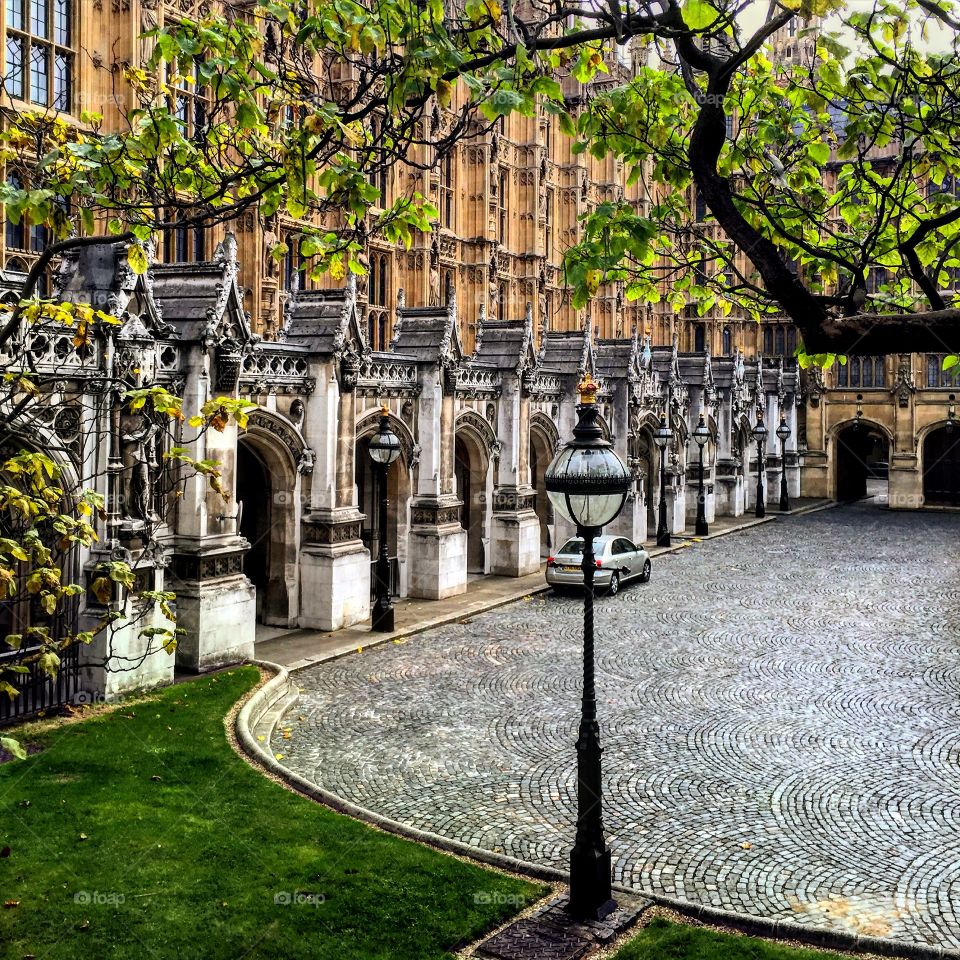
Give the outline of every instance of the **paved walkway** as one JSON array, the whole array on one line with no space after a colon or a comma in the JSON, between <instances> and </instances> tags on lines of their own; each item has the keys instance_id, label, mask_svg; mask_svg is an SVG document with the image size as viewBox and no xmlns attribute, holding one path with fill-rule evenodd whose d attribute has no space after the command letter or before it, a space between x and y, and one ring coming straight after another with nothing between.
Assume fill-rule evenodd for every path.
<instances>
[{"instance_id":1,"label":"paved walkway","mask_svg":"<svg viewBox=\"0 0 960 960\"><path fill-rule=\"evenodd\" d=\"M859 504L769 524L659 557L650 585L636 585L598 603L598 683L605 752L606 820L618 880L641 891L661 893L740 912L954 947L960 946L960 570L957 556L960 515L891 513ZM574 742L579 706L581 604L577 598L542 594L385 646L304 670L296 676L304 694L278 730L273 746L291 769L350 800L403 823L527 860L565 867L574 824Z\"/></svg>"},{"instance_id":2,"label":"paved walkway","mask_svg":"<svg viewBox=\"0 0 960 960\"><path fill-rule=\"evenodd\" d=\"M255 652L258 659L297 669L424 631L548 589L542 567L538 572L522 578L491 576L471 578L465 594L440 600L400 599L395 600L395 631L387 634L372 633L369 621L332 632L298 629L291 631L283 628L258 626ZM765 522L746 515L738 518L720 517L711 526L710 539ZM674 537L672 548L659 548L648 543L648 549L653 557L674 549L687 547L700 540L688 534ZM791 512L795 514L826 506L830 501L805 499L796 501ZM778 514L772 508L768 521Z\"/></svg>"}]
</instances>

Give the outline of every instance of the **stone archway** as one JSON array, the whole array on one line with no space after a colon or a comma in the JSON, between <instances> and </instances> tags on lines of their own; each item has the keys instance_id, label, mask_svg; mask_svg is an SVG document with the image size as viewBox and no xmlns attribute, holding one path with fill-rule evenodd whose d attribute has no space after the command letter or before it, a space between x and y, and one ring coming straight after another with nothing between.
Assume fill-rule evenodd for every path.
<instances>
[{"instance_id":1,"label":"stone archway","mask_svg":"<svg viewBox=\"0 0 960 960\"><path fill-rule=\"evenodd\" d=\"M489 560L487 546L489 542L488 527L490 499L488 492L487 478L489 466L489 458L478 437L468 426L458 423L455 441L455 468L458 496L461 501L461 526L467 534L467 574L482 574L489 568Z\"/></svg>"},{"instance_id":2,"label":"stone archway","mask_svg":"<svg viewBox=\"0 0 960 960\"><path fill-rule=\"evenodd\" d=\"M538 413L531 418L530 431L530 453L529 457L531 485L535 493L534 506L540 525L540 551L541 559L547 558L554 546L552 530L554 521L553 512L545 487L545 472L554 457L559 440L555 425L545 415Z\"/></svg>"},{"instance_id":3,"label":"stone archway","mask_svg":"<svg viewBox=\"0 0 960 960\"><path fill-rule=\"evenodd\" d=\"M922 444L923 492L925 504L960 506L960 429L944 423L934 426L925 436Z\"/></svg>"},{"instance_id":4,"label":"stone archway","mask_svg":"<svg viewBox=\"0 0 960 960\"><path fill-rule=\"evenodd\" d=\"M276 443L275 435L252 425L238 440L236 498L241 513L239 531L251 545L244 558L244 573L257 589L257 622L277 626L296 626L299 611L298 576L298 503L300 492L299 475L289 449Z\"/></svg>"},{"instance_id":5,"label":"stone archway","mask_svg":"<svg viewBox=\"0 0 960 960\"><path fill-rule=\"evenodd\" d=\"M644 500L644 521L648 538L657 527L658 519L660 449L655 445L654 434L659 422L651 412L638 416L628 442L628 455L631 468L640 480L640 492Z\"/></svg>"},{"instance_id":6,"label":"stone archway","mask_svg":"<svg viewBox=\"0 0 960 960\"><path fill-rule=\"evenodd\" d=\"M859 500L869 495L881 495L885 500L890 457L890 437L881 425L867 420L852 420L839 425L834 431L834 482L833 487L835 499L842 501Z\"/></svg>"},{"instance_id":7,"label":"stone archway","mask_svg":"<svg viewBox=\"0 0 960 960\"><path fill-rule=\"evenodd\" d=\"M385 533L391 568L391 592L398 596L406 596L408 579L407 562L407 548L409 528L409 505L412 494L411 463L413 456L413 441L404 425L395 417L391 416L391 428L401 441L401 455L389 470L387 480L387 527ZM368 415L358 424L354 463L358 508L363 515L361 538L370 551L371 563L375 563L379 554L382 532L380 528L379 512L380 494L377 477L369 452L369 441L378 428L380 416L378 412ZM376 579L371 574L371 592L375 589Z\"/></svg>"}]
</instances>

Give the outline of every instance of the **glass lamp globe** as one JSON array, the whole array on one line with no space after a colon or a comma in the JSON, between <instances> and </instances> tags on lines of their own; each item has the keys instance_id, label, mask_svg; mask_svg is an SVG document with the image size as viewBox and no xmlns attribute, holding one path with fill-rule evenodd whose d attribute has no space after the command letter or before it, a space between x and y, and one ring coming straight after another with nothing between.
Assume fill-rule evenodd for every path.
<instances>
[{"instance_id":1,"label":"glass lamp globe","mask_svg":"<svg viewBox=\"0 0 960 960\"><path fill-rule=\"evenodd\" d=\"M703 412L701 412L697 426L694 430L692 436L700 448L704 447L710 439L710 432L705 423Z\"/></svg>"},{"instance_id":2,"label":"glass lamp globe","mask_svg":"<svg viewBox=\"0 0 960 960\"><path fill-rule=\"evenodd\" d=\"M668 444L672 438L673 434L671 429L668 425L665 416L661 416L660 423L658 428L654 435L654 442L659 448L664 449Z\"/></svg>"},{"instance_id":3,"label":"glass lamp globe","mask_svg":"<svg viewBox=\"0 0 960 960\"><path fill-rule=\"evenodd\" d=\"M384 405L381 409L381 418L378 430L371 438L368 445L369 453L374 462L388 466L397 460L401 451L400 441L390 428L388 407Z\"/></svg>"},{"instance_id":4,"label":"glass lamp globe","mask_svg":"<svg viewBox=\"0 0 960 960\"><path fill-rule=\"evenodd\" d=\"M757 422L752 431L752 436L757 442L761 442L766 439L768 432L763 420L762 412L758 412Z\"/></svg>"},{"instance_id":5,"label":"glass lamp globe","mask_svg":"<svg viewBox=\"0 0 960 960\"><path fill-rule=\"evenodd\" d=\"M626 466L603 435L599 424L595 398L597 387L588 376L580 386L581 403L578 408L579 419L574 431L574 439L566 444L545 471L545 485L550 501L559 513L579 528L602 528L616 518L623 506L632 483L632 478Z\"/></svg>"},{"instance_id":6,"label":"glass lamp globe","mask_svg":"<svg viewBox=\"0 0 960 960\"><path fill-rule=\"evenodd\" d=\"M776 430L776 435L780 441L785 441L791 436L791 430L785 419L782 416L780 422Z\"/></svg>"}]
</instances>

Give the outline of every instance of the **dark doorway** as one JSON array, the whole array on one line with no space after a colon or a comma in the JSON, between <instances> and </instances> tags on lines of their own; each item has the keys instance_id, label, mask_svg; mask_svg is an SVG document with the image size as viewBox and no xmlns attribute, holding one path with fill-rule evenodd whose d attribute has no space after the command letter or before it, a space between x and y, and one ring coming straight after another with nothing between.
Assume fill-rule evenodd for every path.
<instances>
[{"instance_id":1,"label":"dark doorway","mask_svg":"<svg viewBox=\"0 0 960 960\"><path fill-rule=\"evenodd\" d=\"M467 534L467 572L471 574L482 574L484 570L484 546L483 548L485 476L479 456L464 439L457 437L455 443L455 464L458 495L462 502L461 513L461 525Z\"/></svg>"},{"instance_id":2,"label":"dark doorway","mask_svg":"<svg viewBox=\"0 0 960 960\"><path fill-rule=\"evenodd\" d=\"M267 596L270 583L270 565L271 513L272 495L269 471L261 459L247 443L240 442L238 446L237 463L237 502L243 505L239 532L251 545L244 559L244 573L256 588L256 607L257 619L263 623L268 603Z\"/></svg>"},{"instance_id":3,"label":"dark doorway","mask_svg":"<svg viewBox=\"0 0 960 960\"><path fill-rule=\"evenodd\" d=\"M883 433L867 424L855 423L843 429L837 436L836 463L836 498L841 501L859 500L869 495L881 497L886 494L889 465L889 442Z\"/></svg>"},{"instance_id":4,"label":"dark doorway","mask_svg":"<svg viewBox=\"0 0 960 960\"><path fill-rule=\"evenodd\" d=\"M376 582L374 570L380 550L381 534L379 523L380 490L378 480L369 451L370 434L357 440L355 459L355 475L358 491L359 508L364 517L361 530L361 538L371 554L371 596L375 590ZM404 469L404 462L402 458L390 466L388 474L387 491L388 505L386 538L388 555L390 562L390 592L395 596L400 594L398 550L399 532L398 527L400 491L399 486Z\"/></svg>"},{"instance_id":5,"label":"dark doorway","mask_svg":"<svg viewBox=\"0 0 960 960\"><path fill-rule=\"evenodd\" d=\"M535 493L534 506L540 524L540 553L541 559L549 557L551 550L550 525L553 521L552 508L546 491L544 474L552 459L552 452L548 442L539 431L531 430L529 455L530 459L531 483Z\"/></svg>"},{"instance_id":6,"label":"dark doorway","mask_svg":"<svg viewBox=\"0 0 960 960\"><path fill-rule=\"evenodd\" d=\"M960 431L956 428L950 429L945 426L929 432L923 443L923 471L924 499L926 503L941 505L960 505Z\"/></svg>"}]
</instances>

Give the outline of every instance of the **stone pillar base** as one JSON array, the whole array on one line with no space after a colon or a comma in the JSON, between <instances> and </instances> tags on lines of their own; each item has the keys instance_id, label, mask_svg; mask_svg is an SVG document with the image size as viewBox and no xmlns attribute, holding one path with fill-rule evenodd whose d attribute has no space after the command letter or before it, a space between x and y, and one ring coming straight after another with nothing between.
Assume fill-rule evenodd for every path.
<instances>
[{"instance_id":1,"label":"stone pillar base","mask_svg":"<svg viewBox=\"0 0 960 960\"><path fill-rule=\"evenodd\" d=\"M126 619L100 633L92 644L79 646L80 673L79 688L73 702L90 704L115 700L127 693L173 683L176 657L164 650L160 637L149 640L139 635L146 627L172 628L173 624L161 613L158 605L142 610L132 601L127 600ZM148 589L172 589L164 583L164 569L132 560L136 567L137 579L136 591ZM88 604L81 613L82 629L93 629L107 609L96 604L92 594L88 594ZM88 572L88 582L94 578L93 562Z\"/></svg>"},{"instance_id":2,"label":"stone pillar base","mask_svg":"<svg viewBox=\"0 0 960 960\"><path fill-rule=\"evenodd\" d=\"M491 520L491 574L512 577L522 577L536 572L540 566L540 527L539 520L533 510L524 510L510 513L494 513Z\"/></svg>"},{"instance_id":3,"label":"stone pillar base","mask_svg":"<svg viewBox=\"0 0 960 960\"><path fill-rule=\"evenodd\" d=\"M735 517L740 516L745 512L745 499L743 479L734 461L719 461L716 467L716 476L714 486L714 515L731 516Z\"/></svg>"},{"instance_id":4,"label":"stone pillar base","mask_svg":"<svg viewBox=\"0 0 960 960\"><path fill-rule=\"evenodd\" d=\"M888 507L893 510L915 510L924 507L923 476L918 467L917 457L910 454L894 454L890 460L888 479Z\"/></svg>"},{"instance_id":5,"label":"stone pillar base","mask_svg":"<svg viewBox=\"0 0 960 960\"><path fill-rule=\"evenodd\" d=\"M243 538L233 537L212 547L178 544L175 548L170 587L176 594L178 626L184 630L177 647L177 666L194 671L203 671L253 658L256 621L256 589L243 573L243 559L249 545Z\"/></svg>"},{"instance_id":6,"label":"stone pillar base","mask_svg":"<svg viewBox=\"0 0 960 960\"><path fill-rule=\"evenodd\" d=\"M305 547L300 554L301 582L301 611L299 621L301 627L330 631L365 621L370 617L371 564L370 553L360 540L327 547Z\"/></svg>"},{"instance_id":7,"label":"stone pillar base","mask_svg":"<svg viewBox=\"0 0 960 960\"><path fill-rule=\"evenodd\" d=\"M467 534L459 524L460 501L414 501L411 512L412 523L409 535L409 596L428 599L440 599L465 593L467 581Z\"/></svg>"},{"instance_id":8,"label":"stone pillar base","mask_svg":"<svg viewBox=\"0 0 960 960\"><path fill-rule=\"evenodd\" d=\"M668 512L667 520L672 534L682 534L686 528L686 495L685 488L681 486L672 491L668 491Z\"/></svg>"},{"instance_id":9,"label":"stone pillar base","mask_svg":"<svg viewBox=\"0 0 960 960\"><path fill-rule=\"evenodd\" d=\"M800 495L804 497L817 498L834 498L836 490L831 488L827 456L825 452L819 451L809 451L804 454L803 469L800 475Z\"/></svg>"},{"instance_id":10,"label":"stone pillar base","mask_svg":"<svg viewBox=\"0 0 960 960\"><path fill-rule=\"evenodd\" d=\"M313 515L304 519L302 548L300 554L301 604L299 623L301 627L330 631L365 621L369 618L371 606L371 554L361 541L361 516L357 510L351 508L326 515Z\"/></svg>"}]
</instances>

